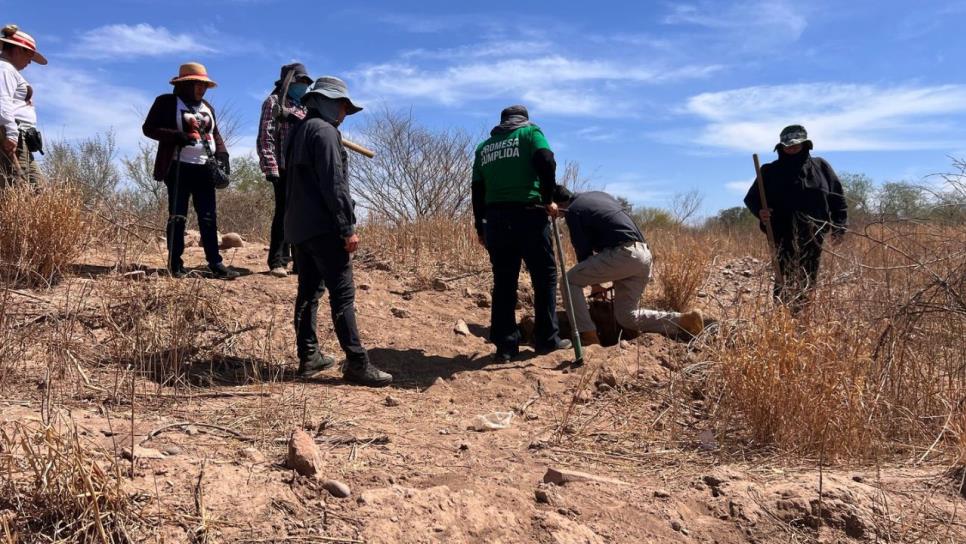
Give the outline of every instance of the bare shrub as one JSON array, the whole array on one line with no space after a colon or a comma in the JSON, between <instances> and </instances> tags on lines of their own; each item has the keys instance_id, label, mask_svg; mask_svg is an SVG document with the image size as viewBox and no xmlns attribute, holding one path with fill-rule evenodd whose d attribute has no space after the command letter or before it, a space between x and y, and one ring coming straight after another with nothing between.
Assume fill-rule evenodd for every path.
<instances>
[{"instance_id":1,"label":"bare shrub","mask_svg":"<svg viewBox=\"0 0 966 544\"><path fill-rule=\"evenodd\" d=\"M378 152L372 160L354 160L349 164L353 191L361 205L373 219L398 224L433 217L448 217L465 215L469 210L473 147L470 135L460 130L433 131L416 123L410 114L384 109L371 116L361 132L365 142Z\"/></svg>"},{"instance_id":2,"label":"bare shrub","mask_svg":"<svg viewBox=\"0 0 966 544\"><path fill-rule=\"evenodd\" d=\"M76 429L70 423L62 422L58 425L30 425L15 421L10 429L0 430L0 470L6 476L0 485L0 511L13 511L12 524L5 533L6 538L19 534L30 535L38 541L70 543L106 542L131 542L143 535L140 528L145 521L136 497L125 491L121 474L113 454L93 450L81 443Z\"/></svg>"},{"instance_id":3,"label":"bare shrub","mask_svg":"<svg viewBox=\"0 0 966 544\"><path fill-rule=\"evenodd\" d=\"M114 133L109 131L75 143L64 141L51 143L42 163L43 171L47 179L71 182L80 188L85 202L89 203L99 199L108 198L116 191L121 178L115 161L117 157L117 148Z\"/></svg>"},{"instance_id":4,"label":"bare shrub","mask_svg":"<svg viewBox=\"0 0 966 544\"><path fill-rule=\"evenodd\" d=\"M90 219L83 209L81 192L75 184L46 184L36 189L25 186L12 187L0 192L0 278L7 282L36 286L49 284L57 280L68 265L74 261L84 250L90 238Z\"/></svg>"},{"instance_id":5,"label":"bare shrub","mask_svg":"<svg viewBox=\"0 0 966 544\"><path fill-rule=\"evenodd\" d=\"M670 203L670 212L676 223L683 225L693 218L700 208L704 200L703 196L697 188L689 191L676 193L672 196Z\"/></svg>"}]
</instances>

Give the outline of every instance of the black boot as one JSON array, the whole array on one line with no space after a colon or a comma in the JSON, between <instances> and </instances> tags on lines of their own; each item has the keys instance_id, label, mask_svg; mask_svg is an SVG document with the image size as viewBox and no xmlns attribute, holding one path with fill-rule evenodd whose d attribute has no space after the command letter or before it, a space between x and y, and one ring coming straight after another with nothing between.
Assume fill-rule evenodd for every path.
<instances>
[{"instance_id":1,"label":"black boot","mask_svg":"<svg viewBox=\"0 0 966 544\"><path fill-rule=\"evenodd\" d=\"M236 271L227 267L222 263L218 263L216 264L209 264L208 268L213 278L217 279L232 280L239 277L239 273Z\"/></svg>"},{"instance_id":2,"label":"black boot","mask_svg":"<svg viewBox=\"0 0 966 544\"><path fill-rule=\"evenodd\" d=\"M336 362L334 358L316 352L306 360L300 361L297 373L300 378L309 378L320 372L328 369L334 366Z\"/></svg>"},{"instance_id":3,"label":"black boot","mask_svg":"<svg viewBox=\"0 0 966 544\"><path fill-rule=\"evenodd\" d=\"M568 349L572 348L572 342L568 339L557 339L555 343L550 345L537 347L535 350L538 355L545 355L555 351L564 349Z\"/></svg>"},{"instance_id":4,"label":"black boot","mask_svg":"<svg viewBox=\"0 0 966 544\"><path fill-rule=\"evenodd\" d=\"M347 382L370 387L382 387L390 384L393 378L391 374L381 371L369 362L368 358L362 360L352 361L347 360L343 369L343 377Z\"/></svg>"}]
</instances>

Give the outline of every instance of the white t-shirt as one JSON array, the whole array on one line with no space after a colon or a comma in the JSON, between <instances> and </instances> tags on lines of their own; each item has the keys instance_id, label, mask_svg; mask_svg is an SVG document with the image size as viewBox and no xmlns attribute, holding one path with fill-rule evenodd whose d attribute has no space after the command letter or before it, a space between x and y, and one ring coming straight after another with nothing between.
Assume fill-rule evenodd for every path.
<instances>
[{"instance_id":1,"label":"white t-shirt","mask_svg":"<svg viewBox=\"0 0 966 544\"><path fill-rule=\"evenodd\" d=\"M32 89L19 71L8 60L0 58L0 124L7 138L14 141L18 140L19 134L17 122L36 125L37 119L36 112L32 100Z\"/></svg>"},{"instance_id":2,"label":"white t-shirt","mask_svg":"<svg viewBox=\"0 0 966 544\"><path fill-rule=\"evenodd\" d=\"M207 105L203 102L193 111L178 97L176 113L177 117L176 123L179 130L186 132L192 131L185 128L190 124L190 120L195 120L199 128L198 132L204 133L213 154L215 150L215 142L213 136L215 125L214 117ZM193 146L185 146L180 153L180 162L194 164L206 164L208 159L203 143L199 138ZM178 152L176 148L174 158L178 161Z\"/></svg>"}]
</instances>

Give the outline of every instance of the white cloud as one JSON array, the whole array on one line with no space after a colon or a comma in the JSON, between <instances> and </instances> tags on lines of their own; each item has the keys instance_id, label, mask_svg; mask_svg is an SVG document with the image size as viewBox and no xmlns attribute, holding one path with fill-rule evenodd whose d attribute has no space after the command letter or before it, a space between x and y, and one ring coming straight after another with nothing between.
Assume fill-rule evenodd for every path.
<instances>
[{"instance_id":1,"label":"white cloud","mask_svg":"<svg viewBox=\"0 0 966 544\"><path fill-rule=\"evenodd\" d=\"M533 58L509 58L488 62L477 60L455 64L439 69L422 68L407 62L393 62L363 67L352 74L353 78L360 81L362 93L382 99L388 97L429 100L451 106L457 106L467 102L497 97L508 98L517 97L528 101L541 111L561 114L584 115L589 114L614 116L626 114L630 103L620 98L623 86L653 84L704 77L720 69L717 65L685 66L668 70L606 60L587 60L571 58L561 55L545 55Z\"/></svg>"},{"instance_id":2,"label":"white cloud","mask_svg":"<svg viewBox=\"0 0 966 544\"><path fill-rule=\"evenodd\" d=\"M687 101L685 111L704 119L706 124L693 139L694 143L725 149L746 151L765 150L774 146L782 127L795 123L803 124L818 148L827 151L865 151L931 149L952 149L966 139L966 129L952 119L950 115L966 113L966 85L914 86L885 87L838 83L812 83L770 86L759 86L695 95Z\"/></svg>"},{"instance_id":3,"label":"white cloud","mask_svg":"<svg viewBox=\"0 0 966 544\"><path fill-rule=\"evenodd\" d=\"M664 22L670 25L692 25L717 30L744 32L751 30L758 32L765 32L770 35L781 35L792 41L797 40L807 27L807 20L804 14L799 11L797 4L779 0L757 0L730 3L708 2L677 4L671 7L671 13L665 17ZM755 38L754 33L746 37Z\"/></svg>"},{"instance_id":4,"label":"white cloud","mask_svg":"<svg viewBox=\"0 0 966 544\"><path fill-rule=\"evenodd\" d=\"M616 140L620 135L622 131L605 128L598 126L587 126L589 127L582 128L574 132L575 137L582 140L594 142L604 142Z\"/></svg>"},{"instance_id":5,"label":"white cloud","mask_svg":"<svg viewBox=\"0 0 966 544\"><path fill-rule=\"evenodd\" d=\"M137 143L142 137L141 126L153 98L134 88L112 85L101 76L75 69L47 66L31 75L31 82L36 91L34 100L37 105L39 124L48 140L77 140L89 138L97 133L114 132L121 156L137 151Z\"/></svg>"},{"instance_id":6,"label":"white cloud","mask_svg":"<svg viewBox=\"0 0 966 544\"><path fill-rule=\"evenodd\" d=\"M748 190L751 184L752 180L743 180L728 182L723 185L730 191L736 193L745 194Z\"/></svg>"},{"instance_id":7,"label":"white cloud","mask_svg":"<svg viewBox=\"0 0 966 544\"><path fill-rule=\"evenodd\" d=\"M69 54L77 58L99 59L118 58L131 58L147 56L162 56L176 54L209 54L217 51L188 34L176 34L161 26L156 27L143 23L135 25L116 24L99 27L82 34Z\"/></svg>"},{"instance_id":8,"label":"white cloud","mask_svg":"<svg viewBox=\"0 0 966 544\"><path fill-rule=\"evenodd\" d=\"M615 196L623 197L636 206L645 206L652 207L659 206L671 196L671 192L666 189L667 184L646 179L635 173L624 173L614 177L612 181L607 182L602 190Z\"/></svg>"}]
</instances>

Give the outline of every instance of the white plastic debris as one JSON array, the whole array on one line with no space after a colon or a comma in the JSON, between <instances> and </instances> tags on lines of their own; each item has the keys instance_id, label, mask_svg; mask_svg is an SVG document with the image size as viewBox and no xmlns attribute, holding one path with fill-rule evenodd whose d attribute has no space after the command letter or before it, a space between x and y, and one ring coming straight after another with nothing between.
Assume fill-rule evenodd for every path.
<instances>
[{"instance_id":1,"label":"white plastic debris","mask_svg":"<svg viewBox=\"0 0 966 544\"><path fill-rule=\"evenodd\" d=\"M506 429L511 426L511 421L513 416L513 412L494 412L484 415L477 415L468 427L469 430L482 432Z\"/></svg>"}]
</instances>

